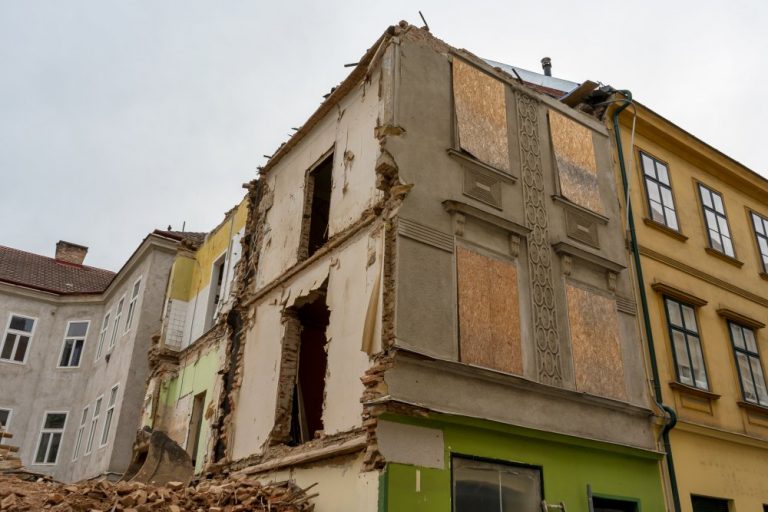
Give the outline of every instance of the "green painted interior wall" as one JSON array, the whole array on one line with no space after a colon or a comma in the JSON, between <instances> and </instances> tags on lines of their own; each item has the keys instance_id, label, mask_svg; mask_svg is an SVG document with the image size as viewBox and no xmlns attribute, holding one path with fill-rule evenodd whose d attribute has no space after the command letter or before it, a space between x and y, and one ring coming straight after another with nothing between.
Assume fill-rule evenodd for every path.
<instances>
[{"instance_id":1,"label":"green painted interior wall","mask_svg":"<svg viewBox=\"0 0 768 512\"><path fill-rule=\"evenodd\" d=\"M179 411L176 409L179 399L189 394L193 396L206 391L203 411L207 410L211 402L219 368L219 360L217 346L214 346L193 363L180 369L177 376L163 383L159 396L159 401L164 411L168 414L183 415L189 421L192 403L189 403L190 410ZM195 472L202 471L203 457L210 432L207 421L203 419L196 461Z\"/></svg>"},{"instance_id":2,"label":"green painted interior wall","mask_svg":"<svg viewBox=\"0 0 768 512\"><path fill-rule=\"evenodd\" d=\"M393 463L388 464L384 474L386 499L379 501L387 505L380 510L393 512L408 510L447 512L451 510L451 481L450 454L468 455L508 462L540 466L542 470L545 499L551 503L565 502L568 512L588 512L587 495L587 484L591 484L594 495L638 500L641 512L664 511L665 506L660 469L660 457L656 454L586 440L462 418L447 418L419 420L389 416L385 419L442 429L444 434L446 468L441 470ZM417 471L421 491L416 491Z\"/></svg>"}]
</instances>

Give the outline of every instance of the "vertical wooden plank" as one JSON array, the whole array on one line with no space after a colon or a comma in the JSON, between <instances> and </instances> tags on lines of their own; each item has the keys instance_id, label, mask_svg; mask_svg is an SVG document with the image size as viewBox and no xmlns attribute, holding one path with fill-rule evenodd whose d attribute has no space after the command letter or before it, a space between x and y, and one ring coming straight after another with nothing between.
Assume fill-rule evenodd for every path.
<instances>
[{"instance_id":1,"label":"vertical wooden plank","mask_svg":"<svg viewBox=\"0 0 768 512\"><path fill-rule=\"evenodd\" d=\"M462 247L457 247L460 344L460 358L464 362L509 373L522 374L523 370L521 349L517 276L517 269L513 263L487 257Z\"/></svg>"}]
</instances>

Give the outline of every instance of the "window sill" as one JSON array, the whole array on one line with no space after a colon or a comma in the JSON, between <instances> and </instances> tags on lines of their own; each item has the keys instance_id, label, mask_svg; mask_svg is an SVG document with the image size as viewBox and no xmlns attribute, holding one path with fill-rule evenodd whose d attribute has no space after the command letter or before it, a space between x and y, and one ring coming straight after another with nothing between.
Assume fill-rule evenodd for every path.
<instances>
[{"instance_id":1,"label":"window sill","mask_svg":"<svg viewBox=\"0 0 768 512\"><path fill-rule=\"evenodd\" d=\"M741 268L744 264L744 263L733 257L727 255L711 248L705 248L705 252L710 255L718 258L724 261L737 267L737 268Z\"/></svg>"},{"instance_id":2,"label":"window sill","mask_svg":"<svg viewBox=\"0 0 768 512\"><path fill-rule=\"evenodd\" d=\"M673 389L677 391L712 401L718 400L721 396L710 391L704 390L675 381L671 381L673 382L669 382L669 386Z\"/></svg>"},{"instance_id":3,"label":"window sill","mask_svg":"<svg viewBox=\"0 0 768 512\"><path fill-rule=\"evenodd\" d=\"M460 150L452 148L448 148L447 153L452 157L458 160L476 167L478 167L494 174L500 178L514 184L518 178L509 172L490 165Z\"/></svg>"},{"instance_id":4,"label":"window sill","mask_svg":"<svg viewBox=\"0 0 768 512\"><path fill-rule=\"evenodd\" d=\"M686 242L689 238L680 232L669 227L652 219L648 218L644 218L643 221L645 225L662 232L682 242Z\"/></svg>"},{"instance_id":5,"label":"window sill","mask_svg":"<svg viewBox=\"0 0 768 512\"><path fill-rule=\"evenodd\" d=\"M742 408L746 410L751 412L755 412L763 415L768 416L768 406L765 406L745 401L739 400L741 401L737 401L737 405Z\"/></svg>"}]
</instances>

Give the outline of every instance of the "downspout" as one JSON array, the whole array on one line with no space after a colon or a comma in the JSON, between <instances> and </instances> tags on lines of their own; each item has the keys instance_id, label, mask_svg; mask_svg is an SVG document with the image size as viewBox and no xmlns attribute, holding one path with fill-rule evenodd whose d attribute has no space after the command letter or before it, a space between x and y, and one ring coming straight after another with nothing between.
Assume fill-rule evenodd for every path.
<instances>
[{"instance_id":1,"label":"downspout","mask_svg":"<svg viewBox=\"0 0 768 512\"><path fill-rule=\"evenodd\" d=\"M628 90L614 90L610 92L624 96L623 104L613 111L613 125L621 174L625 202L627 210L630 250L632 254L638 284L644 328L646 333L652 373L654 394L657 406L668 414L669 418L662 431L662 437L666 454L666 458L674 509L677 512L681 511L680 499L669 436L669 431L676 425L677 416L674 410L663 402L654 342L650 319L649 310L636 234L631 202L629 195L629 184L626 170L619 124L619 114L632 103L632 93Z\"/></svg>"}]
</instances>

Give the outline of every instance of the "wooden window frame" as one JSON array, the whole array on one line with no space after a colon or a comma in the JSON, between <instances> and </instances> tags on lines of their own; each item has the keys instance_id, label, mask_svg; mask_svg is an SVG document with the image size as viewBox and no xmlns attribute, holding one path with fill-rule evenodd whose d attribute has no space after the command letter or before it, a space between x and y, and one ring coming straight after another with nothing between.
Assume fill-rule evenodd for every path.
<instances>
[{"instance_id":1,"label":"wooden window frame","mask_svg":"<svg viewBox=\"0 0 768 512\"><path fill-rule=\"evenodd\" d=\"M702 215L706 233L706 237L708 244L708 248L717 253L725 256L729 258L736 259L736 250L732 231L730 226L723 196L720 192L699 181L695 181L698 197L700 202ZM713 244L713 230L719 236L721 249L717 249ZM716 225L712 227L707 216L708 212L714 215ZM722 212L717 210L714 199L716 195L719 199L722 206ZM707 193L711 196L710 201L713 206L709 206L705 203L704 194ZM720 222L721 218L725 224L725 228L729 233L726 235L722 233ZM727 250L724 242L724 238L728 240L731 250L730 254Z\"/></svg>"},{"instance_id":2,"label":"wooden window frame","mask_svg":"<svg viewBox=\"0 0 768 512\"><path fill-rule=\"evenodd\" d=\"M757 341L757 336L755 330L732 320L726 320L728 331L734 354L734 360L736 367L736 372L738 376L743 400L748 403L763 407L768 407L768 397L762 401L757 390L756 380L752 365L754 359L757 363L762 372L763 389L767 389L765 377L765 371L763 368L758 346ZM742 354L748 359L750 375L752 379L753 391L756 401L748 399L745 392L744 384L744 380L738 358L738 354ZM742 335L745 340L745 344L744 348L738 347L734 339L733 332L734 327L742 330ZM751 331L755 342L755 352L751 351L746 343L746 338L743 334L743 331Z\"/></svg>"},{"instance_id":3,"label":"wooden window frame","mask_svg":"<svg viewBox=\"0 0 768 512\"><path fill-rule=\"evenodd\" d=\"M768 274L768 218L750 209L748 209L750 219L752 224L753 232L755 235L755 242L761 265L763 275ZM759 233L757 227L757 223L758 219L762 225L763 233ZM760 240L764 240L766 247L766 252L764 252L760 244Z\"/></svg>"},{"instance_id":4,"label":"wooden window frame","mask_svg":"<svg viewBox=\"0 0 768 512\"><path fill-rule=\"evenodd\" d=\"M664 309L667 325L667 331L673 358L675 369L676 381L681 384L687 386L700 390L711 392L711 387L701 337L697 316L697 309L695 305L687 303L669 295L662 295ZM674 332L680 332L684 337L685 345L691 372L691 383L683 382L680 375L680 365L679 363L673 335ZM701 354L705 383L705 387L698 385L696 379L693 358L691 354L691 345L690 338L694 338L697 340ZM678 306L680 310L680 314L683 325L674 325L670 319L668 302L672 302ZM686 326L683 311L683 306L687 307L693 310L696 331L691 330Z\"/></svg>"},{"instance_id":5,"label":"wooden window frame","mask_svg":"<svg viewBox=\"0 0 768 512\"><path fill-rule=\"evenodd\" d=\"M661 160L638 148L638 157L642 174L645 197L646 213L648 220L670 230L675 233L682 234L680 226L680 221L677 214L676 203L671 183L671 176L668 163ZM649 181L659 188L659 194L661 202L655 201L661 205L662 211L663 221L654 218L653 211L654 212L651 202L651 195L649 191ZM671 207L664 204L661 189L668 189L672 203ZM658 168L661 164L666 170L668 183L665 183L659 179ZM653 162L653 175L647 174L643 157L647 158ZM671 210L676 227L670 225L666 209Z\"/></svg>"}]
</instances>

